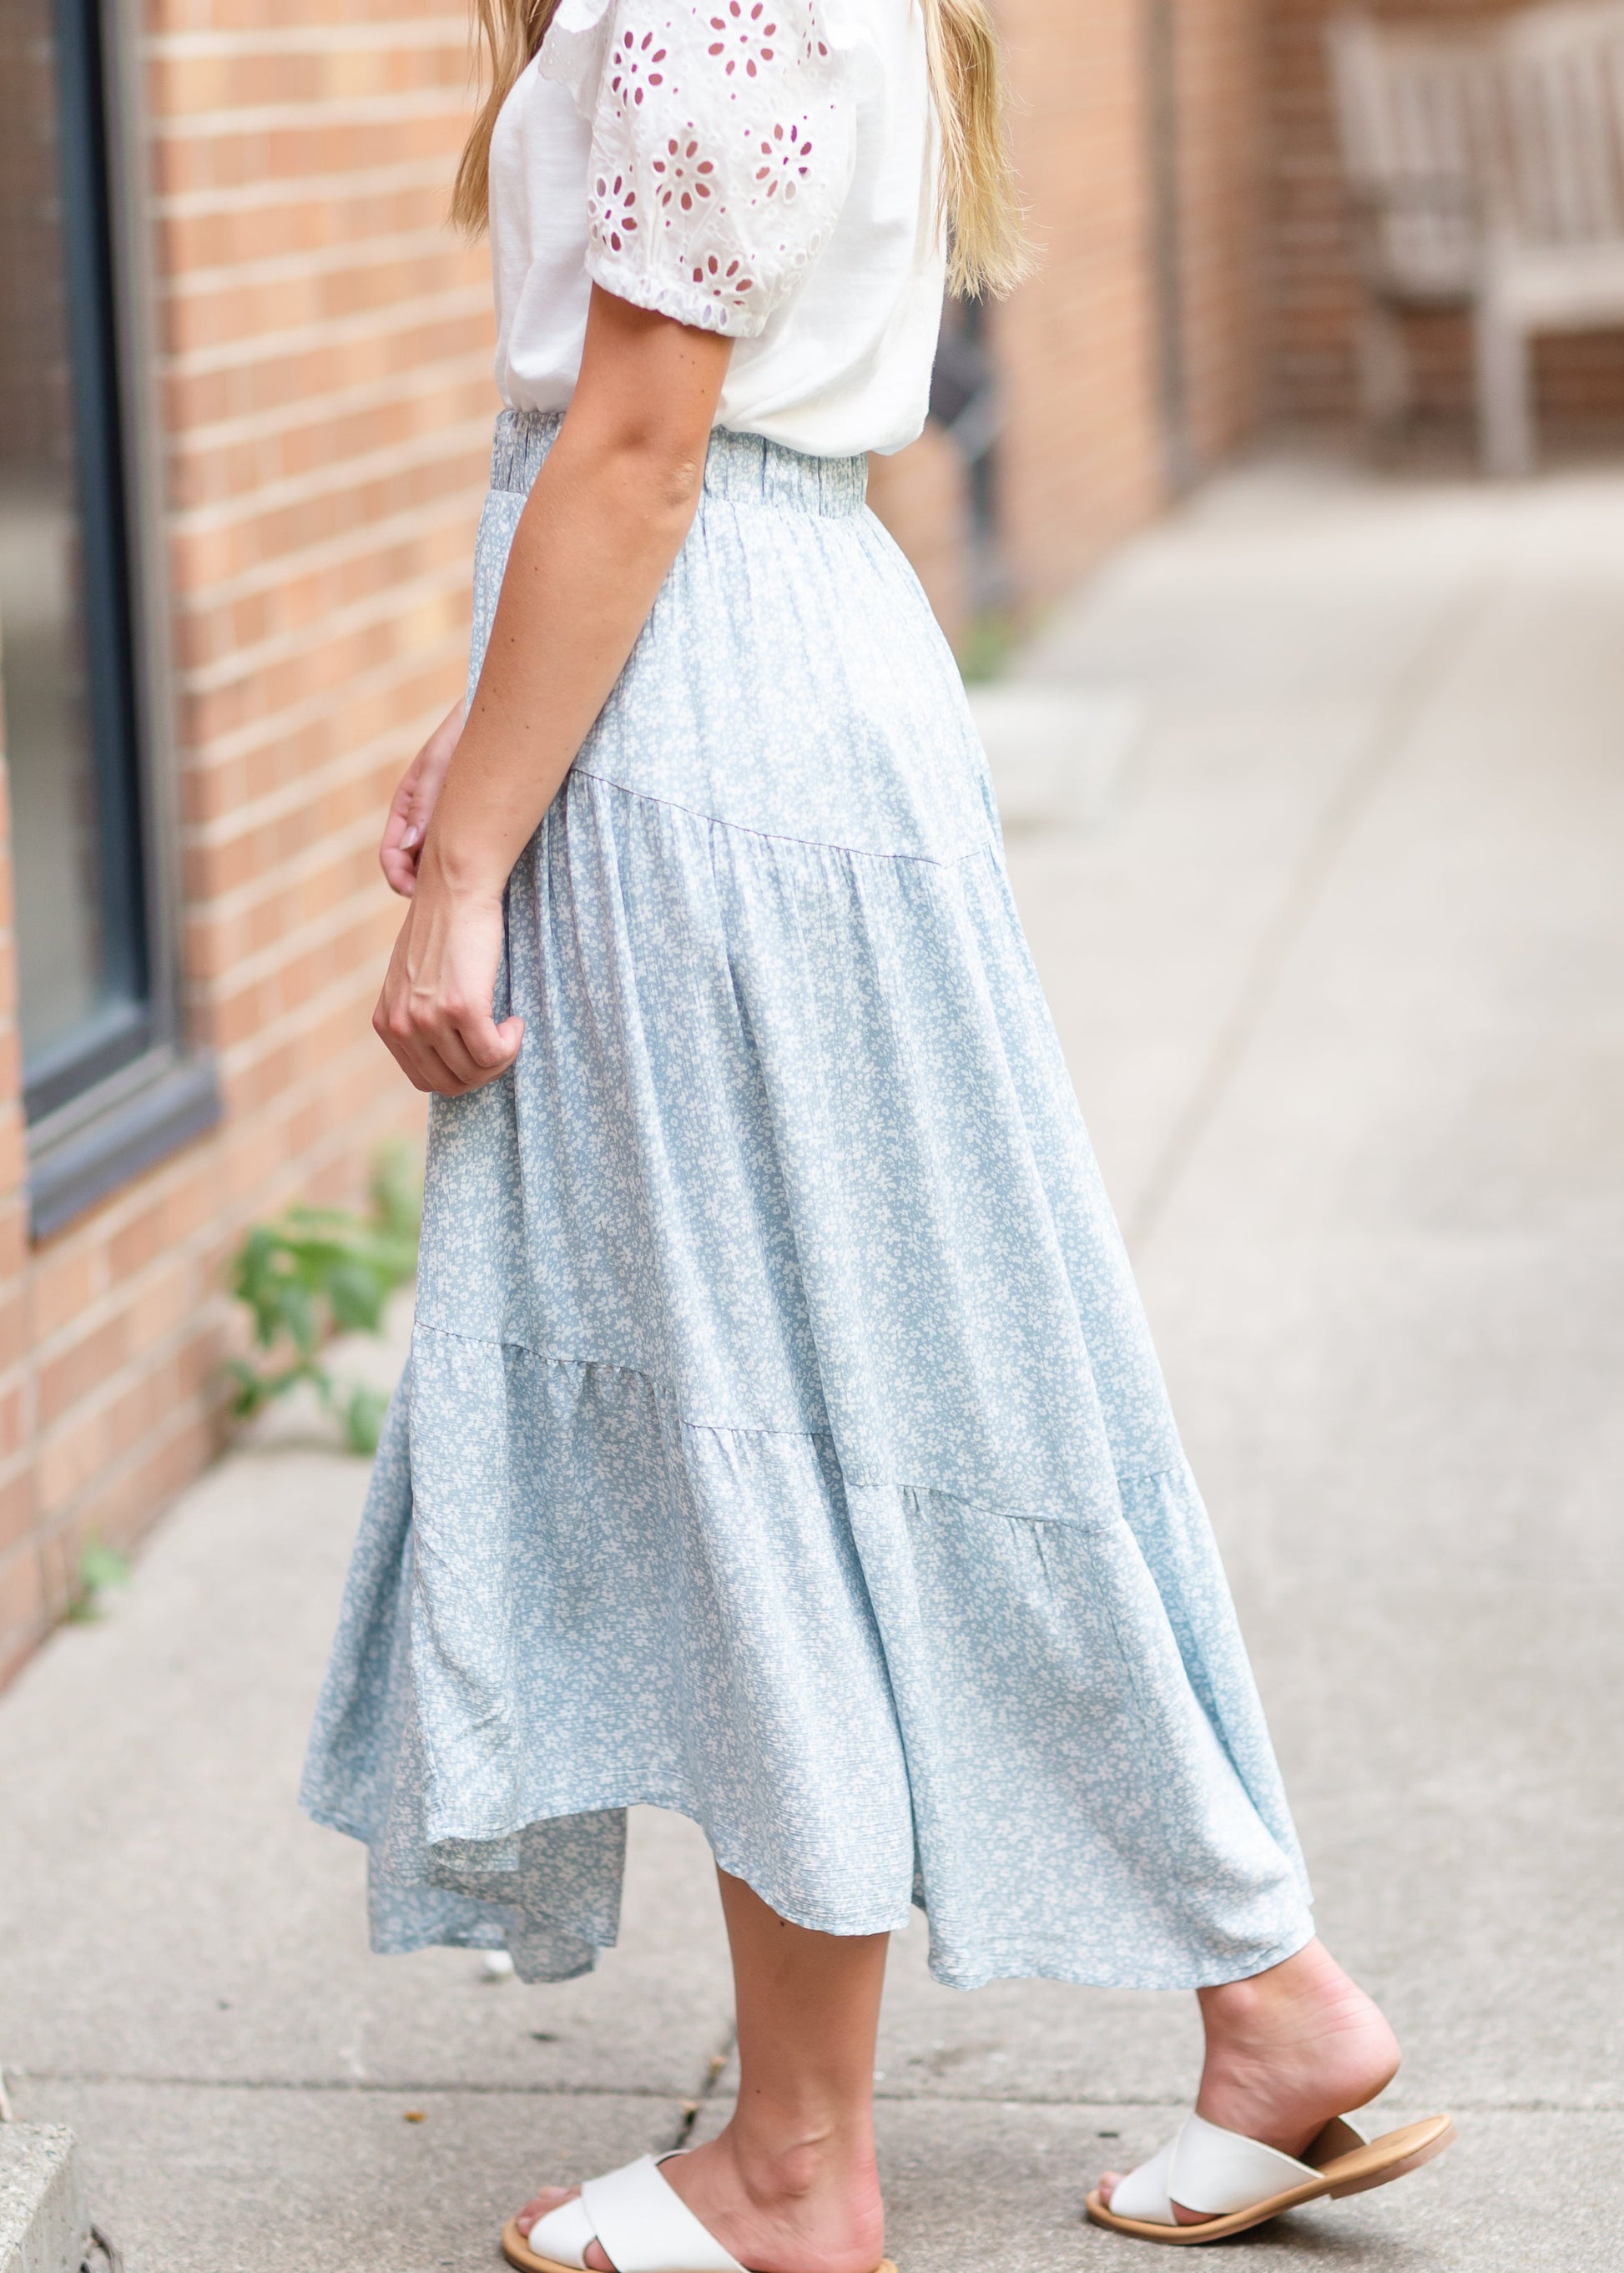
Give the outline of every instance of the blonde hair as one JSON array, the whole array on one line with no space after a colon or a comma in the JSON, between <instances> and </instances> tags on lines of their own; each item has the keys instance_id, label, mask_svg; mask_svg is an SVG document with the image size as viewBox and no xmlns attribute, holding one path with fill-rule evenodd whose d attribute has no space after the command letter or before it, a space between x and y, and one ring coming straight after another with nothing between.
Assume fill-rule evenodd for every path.
<instances>
[{"instance_id":1,"label":"blonde hair","mask_svg":"<svg viewBox=\"0 0 1624 2273\"><path fill-rule=\"evenodd\" d=\"M949 285L960 296L1006 291L1026 274L1029 264L1005 129L1001 62L988 0L922 0L931 86L942 139L940 205L950 235ZM488 154L496 118L508 94L540 45L558 0L472 0L487 92L461 155L450 214L455 224L477 236L488 222Z\"/></svg>"}]
</instances>

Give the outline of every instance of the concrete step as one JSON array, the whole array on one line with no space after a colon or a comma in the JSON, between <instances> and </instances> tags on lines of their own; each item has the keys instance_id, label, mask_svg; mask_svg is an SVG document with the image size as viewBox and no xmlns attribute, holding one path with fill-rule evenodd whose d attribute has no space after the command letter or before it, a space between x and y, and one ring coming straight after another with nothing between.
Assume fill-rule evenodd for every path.
<instances>
[{"instance_id":1,"label":"concrete step","mask_svg":"<svg viewBox=\"0 0 1624 2273\"><path fill-rule=\"evenodd\" d=\"M0 2123L0 2273L79 2273L90 2247L90 2223L86 2191L73 2134L64 2126Z\"/></svg>"}]
</instances>

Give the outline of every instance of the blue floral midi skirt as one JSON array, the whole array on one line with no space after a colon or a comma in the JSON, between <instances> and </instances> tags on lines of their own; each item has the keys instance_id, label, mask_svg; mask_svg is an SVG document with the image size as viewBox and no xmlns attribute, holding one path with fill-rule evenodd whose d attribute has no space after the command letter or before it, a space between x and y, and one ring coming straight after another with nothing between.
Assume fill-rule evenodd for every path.
<instances>
[{"instance_id":1,"label":"blue floral midi skirt","mask_svg":"<svg viewBox=\"0 0 1624 2273\"><path fill-rule=\"evenodd\" d=\"M1244 1977L1291 1954L1312 1933L1298 1849L1227 1587L1008 886L987 770L953 662L910 567L864 503L865 468L718 431L695 521L617 686L510 881L502 994L528 1025L515 1069L486 1090L433 1103L413 1354L387 1420L309 1755L304 1807L370 1847L373 1946L505 1945L529 1979L577 1974L615 1937L628 1805L651 1802L696 1819L720 1862L789 1920L839 1935L891 1930L924 1908L936 1977L966 1988L1007 1975L1169 1988ZM504 413L477 548L473 681L514 530L558 418Z\"/></svg>"}]
</instances>

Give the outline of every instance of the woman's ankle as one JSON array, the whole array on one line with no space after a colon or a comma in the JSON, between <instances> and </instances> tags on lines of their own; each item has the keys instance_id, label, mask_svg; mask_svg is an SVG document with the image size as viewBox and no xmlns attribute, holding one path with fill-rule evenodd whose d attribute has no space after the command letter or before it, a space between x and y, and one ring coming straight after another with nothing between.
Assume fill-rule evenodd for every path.
<instances>
[{"instance_id":1,"label":"woman's ankle","mask_svg":"<svg viewBox=\"0 0 1624 2273\"><path fill-rule=\"evenodd\" d=\"M1197 1992L1209 2050L1221 2046L1273 2052L1285 2044L1318 2042L1345 2030L1364 2030L1380 2013L1372 2001L1316 1939L1282 1962L1246 1978Z\"/></svg>"},{"instance_id":2,"label":"woman's ankle","mask_svg":"<svg viewBox=\"0 0 1624 2273\"><path fill-rule=\"evenodd\" d=\"M1196 2108L1207 2119L1297 2155L1328 2119L1365 2104L1387 2087L1400 2064L1396 2038L1379 2009L1316 1941L1281 1966L1244 1981L1199 1992L1207 2049Z\"/></svg>"},{"instance_id":3,"label":"woman's ankle","mask_svg":"<svg viewBox=\"0 0 1624 2273\"><path fill-rule=\"evenodd\" d=\"M812 2119L778 2115L760 2109L737 2113L720 2136L750 2198L786 2206L831 2193L847 2194L871 2187L877 2195L877 2172L871 2122L868 2120Z\"/></svg>"},{"instance_id":4,"label":"woman's ankle","mask_svg":"<svg viewBox=\"0 0 1624 2273\"><path fill-rule=\"evenodd\" d=\"M664 2174L696 2217L743 2262L778 2268L781 2273L869 2273L883 2256L884 2214L871 2145L865 2155L859 2142L834 2135L790 2137L773 2126L742 2125L737 2116L714 2142L666 2164Z\"/></svg>"}]
</instances>

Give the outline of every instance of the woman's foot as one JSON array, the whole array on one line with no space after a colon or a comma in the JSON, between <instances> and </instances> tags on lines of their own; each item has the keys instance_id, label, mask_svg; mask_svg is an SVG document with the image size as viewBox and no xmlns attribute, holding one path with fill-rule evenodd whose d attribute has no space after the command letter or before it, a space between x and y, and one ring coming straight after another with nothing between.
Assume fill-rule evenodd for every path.
<instances>
[{"instance_id":1,"label":"woman's foot","mask_svg":"<svg viewBox=\"0 0 1624 2273\"><path fill-rule=\"evenodd\" d=\"M768 2157L742 2147L731 2123L715 2142L664 2162L660 2173L708 2231L751 2273L873 2273L883 2254L883 2218L877 2174L871 2154L841 2152L831 2141L815 2141ZM518 2228L527 2238L535 2222L580 2191L559 2187L544 2189L517 2217ZM595 2242L586 2251L587 2263L599 2273L613 2273L610 2259Z\"/></svg>"},{"instance_id":2,"label":"woman's foot","mask_svg":"<svg viewBox=\"0 0 1624 2273\"><path fill-rule=\"evenodd\" d=\"M1350 1980L1316 1939L1288 1961L1247 1980L1199 1992L1206 2034L1206 2059L1195 2111L1208 2121L1298 2157L1328 2119L1365 2105L1386 2087L1398 2069L1400 2054L1393 2032L1374 2002ZM1099 2192L1108 2208L1119 2172L1102 2177ZM1199 2223L1199 2216L1174 2205L1179 2223Z\"/></svg>"},{"instance_id":3,"label":"woman's foot","mask_svg":"<svg viewBox=\"0 0 1624 2273\"><path fill-rule=\"evenodd\" d=\"M739 1879L719 1872L737 1992L740 2084L733 2118L716 2141L662 2164L662 2175L700 2223L750 2273L874 2273L883 2254L883 2219L873 2142L872 2091L876 2029L889 1935L831 1936L785 1921ZM526 2206L516 2222L527 2239L536 2221L580 2190L548 2189ZM610 2258L595 2244L585 2254L597 2273L610 2273Z\"/></svg>"}]
</instances>

